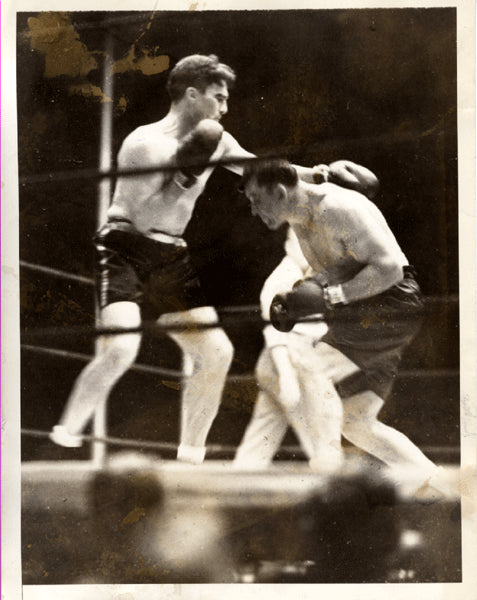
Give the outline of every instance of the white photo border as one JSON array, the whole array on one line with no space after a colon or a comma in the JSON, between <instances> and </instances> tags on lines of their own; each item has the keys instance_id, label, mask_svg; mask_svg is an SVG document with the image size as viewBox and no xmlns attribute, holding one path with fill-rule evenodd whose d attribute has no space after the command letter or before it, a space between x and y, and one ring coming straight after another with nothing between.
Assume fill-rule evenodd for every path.
<instances>
[{"instance_id":1,"label":"white photo border","mask_svg":"<svg viewBox=\"0 0 477 600\"><path fill-rule=\"evenodd\" d=\"M156 599L213 600L220 598L247 600L272 598L310 600L318 596L324 600L359 600L380 600L384 595L391 600L411 599L430 600L449 598L456 600L469 600L477 597L477 501L476 467L477 447L477 405L476 350L477 330L476 307L477 274L475 175L476 156L475 131L475 1L461 0L456 2L424 1L385 1L355 0L351 1L299 0L246 0L236 1L200 0L196 3L179 0L164 0L160 3L128 0L103 0L99 8L97 0L7 0L2 3L2 316L2 594L6 600L54 600L67 597L71 600L143 600ZM469 486L462 490L463 583L415 584L316 584L110 585L72 586L22 586L20 555L20 397L19 338L18 183L16 101L16 12L54 10L66 11L81 10L220 10L356 8L414 8L457 7L458 70L459 259L460 279L461 434L462 472L466 474Z\"/></svg>"}]
</instances>

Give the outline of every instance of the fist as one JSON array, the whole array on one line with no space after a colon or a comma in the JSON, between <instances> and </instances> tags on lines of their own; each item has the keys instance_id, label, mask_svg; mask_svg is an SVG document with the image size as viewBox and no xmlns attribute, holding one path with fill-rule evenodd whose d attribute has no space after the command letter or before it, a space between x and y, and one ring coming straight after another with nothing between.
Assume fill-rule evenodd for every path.
<instances>
[{"instance_id":1,"label":"fist","mask_svg":"<svg viewBox=\"0 0 477 600\"><path fill-rule=\"evenodd\" d=\"M205 167L197 167L193 164L207 162L216 150L223 133L223 127L216 121L209 119L203 119L181 142L176 153L176 162L181 168L182 172L197 176L202 173Z\"/></svg>"},{"instance_id":2,"label":"fist","mask_svg":"<svg viewBox=\"0 0 477 600\"><path fill-rule=\"evenodd\" d=\"M212 154L215 150L220 140L223 133L223 128L221 124L214 120L210 119L204 119L200 121L192 132L197 137L198 143L203 143L204 151Z\"/></svg>"},{"instance_id":3,"label":"fist","mask_svg":"<svg viewBox=\"0 0 477 600\"><path fill-rule=\"evenodd\" d=\"M292 291L285 294L279 294L275 296L271 304L270 311L270 320L273 326L280 331L286 332L291 330L299 319L317 313L322 313L326 311L326 307L323 287L313 278L308 278L295 284Z\"/></svg>"},{"instance_id":4,"label":"fist","mask_svg":"<svg viewBox=\"0 0 477 600\"><path fill-rule=\"evenodd\" d=\"M223 127L216 121L209 119L203 119L181 142L176 152L175 162L180 169L174 174L174 179L179 186L186 189L191 187L196 181L198 176L205 170L206 166L199 166L209 161L217 148L223 133Z\"/></svg>"},{"instance_id":5,"label":"fist","mask_svg":"<svg viewBox=\"0 0 477 600\"><path fill-rule=\"evenodd\" d=\"M273 299L270 308L270 320L273 326L278 330L282 332L288 332L292 330L296 322L296 318L291 312L288 305L288 298L289 294L277 294Z\"/></svg>"}]
</instances>

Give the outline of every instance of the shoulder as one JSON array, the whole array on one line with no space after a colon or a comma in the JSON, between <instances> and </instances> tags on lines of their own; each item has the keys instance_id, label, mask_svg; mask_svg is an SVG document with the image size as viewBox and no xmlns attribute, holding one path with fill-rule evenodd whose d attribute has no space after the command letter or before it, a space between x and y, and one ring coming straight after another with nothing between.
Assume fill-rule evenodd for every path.
<instances>
[{"instance_id":1,"label":"shoulder","mask_svg":"<svg viewBox=\"0 0 477 600\"><path fill-rule=\"evenodd\" d=\"M128 148L156 146L160 144L167 143L173 144L176 139L174 136L169 134L161 121L158 122L144 125L138 127L134 130L124 139L123 146Z\"/></svg>"},{"instance_id":2,"label":"shoulder","mask_svg":"<svg viewBox=\"0 0 477 600\"><path fill-rule=\"evenodd\" d=\"M329 211L338 213L343 212L359 210L365 204L369 203L369 201L364 195L359 192L339 186L333 183L323 183L319 185L320 195L321 193L320 207Z\"/></svg>"},{"instance_id":3,"label":"shoulder","mask_svg":"<svg viewBox=\"0 0 477 600\"><path fill-rule=\"evenodd\" d=\"M328 222L337 223L355 223L368 220L370 214L378 211L377 207L365 196L359 192L341 187L331 183L325 183L320 185L324 194L321 199L318 205L318 211Z\"/></svg>"}]
</instances>

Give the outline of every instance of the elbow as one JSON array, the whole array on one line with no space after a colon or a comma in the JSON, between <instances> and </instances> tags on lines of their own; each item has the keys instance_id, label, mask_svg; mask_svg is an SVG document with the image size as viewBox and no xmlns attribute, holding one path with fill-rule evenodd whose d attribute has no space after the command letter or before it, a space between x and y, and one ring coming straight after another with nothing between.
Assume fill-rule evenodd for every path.
<instances>
[{"instance_id":1,"label":"elbow","mask_svg":"<svg viewBox=\"0 0 477 600\"><path fill-rule=\"evenodd\" d=\"M402 281L404 275L403 271L403 267L401 263L394 260L390 260L383 264L382 267L385 272L385 278L387 285L387 287L391 287Z\"/></svg>"},{"instance_id":2,"label":"elbow","mask_svg":"<svg viewBox=\"0 0 477 600\"><path fill-rule=\"evenodd\" d=\"M402 281L404 273L402 264L393 257L388 256L384 256L374 263L371 273L370 286L376 294L381 293Z\"/></svg>"}]
</instances>

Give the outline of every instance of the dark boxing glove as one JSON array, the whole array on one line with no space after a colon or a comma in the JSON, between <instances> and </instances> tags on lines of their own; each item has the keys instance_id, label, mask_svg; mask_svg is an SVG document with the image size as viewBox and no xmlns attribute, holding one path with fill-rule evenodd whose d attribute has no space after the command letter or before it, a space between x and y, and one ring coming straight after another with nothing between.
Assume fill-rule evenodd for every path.
<instances>
[{"instance_id":1,"label":"dark boxing glove","mask_svg":"<svg viewBox=\"0 0 477 600\"><path fill-rule=\"evenodd\" d=\"M369 169L346 160L339 160L327 165L321 164L313 167L313 179L316 184L327 182L333 183L342 187L354 190L359 192L371 199L375 196L379 188L379 181L375 175Z\"/></svg>"},{"instance_id":2,"label":"dark boxing glove","mask_svg":"<svg viewBox=\"0 0 477 600\"><path fill-rule=\"evenodd\" d=\"M272 301L270 308L270 320L273 326L280 331L287 332L291 330L299 319L317 313L324 313L327 307L325 300L325 289L313 278L298 281L290 292L283 294L277 294Z\"/></svg>"},{"instance_id":3,"label":"dark boxing glove","mask_svg":"<svg viewBox=\"0 0 477 600\"><path fill-rule=\"evenodd\" d=\"M206 167L194 166L208 161L217 148L223 133L223 128L218 122L211 119L203 119L197 125L181 142L176 152L175 161L180 168L174 177L175 181L182 187L187 188L191 187L195 182L198 176L204 171Z\"/></svg>"}]
</instances>

